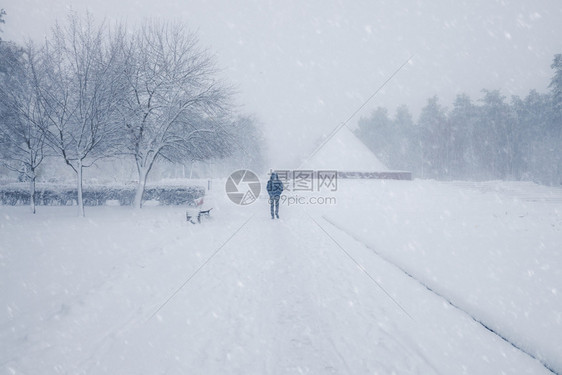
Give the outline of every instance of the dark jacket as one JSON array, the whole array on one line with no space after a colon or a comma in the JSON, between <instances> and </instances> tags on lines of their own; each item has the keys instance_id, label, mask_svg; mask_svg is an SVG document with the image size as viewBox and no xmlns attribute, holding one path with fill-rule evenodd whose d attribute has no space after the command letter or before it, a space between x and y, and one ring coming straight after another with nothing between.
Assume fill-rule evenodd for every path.
<instances>
[{"instance_id":1,"label":"dark jacket","mask_svg":"<svg viewBox=\"0 0 562 375\"><path fill-rule=\"evenodd\" d=\"M268 182L267 183L267 190L270 197L276 197L280 196L283 191L283 184L281 180L278 177L277 173L272 173L270 178Z\"/></svg>"}]
</instances>

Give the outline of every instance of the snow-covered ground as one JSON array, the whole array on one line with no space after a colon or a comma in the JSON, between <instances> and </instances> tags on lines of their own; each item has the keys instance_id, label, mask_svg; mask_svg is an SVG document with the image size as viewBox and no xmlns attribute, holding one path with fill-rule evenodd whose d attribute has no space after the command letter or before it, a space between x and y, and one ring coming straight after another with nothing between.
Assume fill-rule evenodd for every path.
<instances>
[{"instance_id":1,"label":"snow-covered ground","mask_svg":"<svg viewBox=\"0 0 562 375\"><path fill-rule=\"evenodd\" d=\"M126 207L87 207L86 219L76 218L76 207L39 207L37 216L30 214L27 207L0 207L0 372L7 374L379 374L539 374L562 371L562 190L525 183L443 183L428 181L371 181L339 180L337 191L320 194L336 198L328 204L309 204L316 193L299 194L301 204L281 205L281 220L271 220L265 198L245 208L229 203L219 182L214 183L207 202L213 206L212 217L201 225L187 224L183 207L147 207L139 212Z\"/></svg>"}]
</instances>

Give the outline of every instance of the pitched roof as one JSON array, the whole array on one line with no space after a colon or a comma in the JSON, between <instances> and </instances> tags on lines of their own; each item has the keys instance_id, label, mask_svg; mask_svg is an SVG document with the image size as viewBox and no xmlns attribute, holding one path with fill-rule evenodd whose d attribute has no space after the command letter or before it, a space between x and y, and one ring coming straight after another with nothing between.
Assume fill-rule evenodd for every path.
<instances>
[{"instance_id":1,"label":"pitched roof","mask_svg":"<svg viewBox=\"0 0 562 375\"><path fill-rule=\"evenodd\" d=\"M300 169L321 170L353 171L360 172L373 172L388 171L388 168L351 132L347 126L342 126L322 144L316 150L302 165Z\"/></svg>"}]
</instances>

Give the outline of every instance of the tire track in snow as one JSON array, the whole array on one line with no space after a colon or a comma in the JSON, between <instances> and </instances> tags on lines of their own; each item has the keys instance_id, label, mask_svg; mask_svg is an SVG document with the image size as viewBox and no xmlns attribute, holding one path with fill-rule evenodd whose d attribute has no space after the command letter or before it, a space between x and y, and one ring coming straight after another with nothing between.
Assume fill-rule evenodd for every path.
<instances>
[{"instance_id":1,"label":"tire track in snow","mask_svg":"<svg viewBox=\"0 0 562 375\"><path fill-rule=\"evenodd\" d=\"M321 217L333 227L361 244L385 262L393 266L407 276L432 293L444 300L448 304L469 317L475 322L485 329L516 349L538 362L546 369L552 373L557 375L561 375L553 369L549 364L510 340L500 332L492 328L484 322L463 309L447 297L444 295L438 292L403 268L382 255L360 239L356 237L325 216Z\"/></svg>"},{"instance_id":2,"label":"tire track in snow","mask_svg":"<svg viewBox=\"0 0 562 375\"><path fill-rule=\"evenodd\" d=\"M340 249L350 259L354 262L361 271L367 275L369 279L373 281L392 301L393 303L411 319L413 320L413 317L406 311L402 305L383 288L381 284L377 282L375 278L372 277L362 264L359 263L355 258L351 256L348 251L331 236L313 217L309 215L311 219Z\"/></svg>"},{"instance_id":3,"label":"tire track in snow","mask_svg":"<svg viewBox=\"0 0 562 375\"><path fill-rule=\"evenodd\" d=\"M310 262L312 254L318 251L312 258L323 260L315 265L324 277L317 276L310 280L317 282L313 292L317 297L329 295L336 301L345 301L345 309L335 304L329 309L317 305L313 306L317 321L316 325L321 322L331 330L323 333L323 339L315 341L324 343L323 350L339 359L339 366L327 366L324 370L339 373L338 369L347 373L357 373L358 369L357 362L369 364L362 370L371 372L374 368L383 373L420 373L430 373L441 374L434 365L420 351L417 345L398 338L396 333L400 331L395 325L388 329L380 319L381 314L387 314L377 299L370 300L369 293L354 301L354 285L360 284L370 288L369 282L359 273L349 271L354 270L353 263L372 281L379 286L382 295L389 297L384 305L396 307L397 303L372 276L367 273L363 266L355 261L351 255L347 254L354 262L342 261L340 250L347 253L335 239L307 212L300 215L299 225L292 228L292 235L296 238L306 237L308 243L303 247L309 255L300 260ZM359 331L355 331L356 327L352 325L345 329L346 333L352 333L351 338L346 335L336 337L341 330L338 321L359 321ZM402 309L405 314L399 320L405 323L410 315ZM398 352L403 354L401 360L397 361L393 356ZM377 348L374 356L372 348ZM366 340L363 345L359 344L362 340ZM341 283L345 279L349 284ZM380 355L383 351L387 355Z\"/></svg>"}]
</instances>

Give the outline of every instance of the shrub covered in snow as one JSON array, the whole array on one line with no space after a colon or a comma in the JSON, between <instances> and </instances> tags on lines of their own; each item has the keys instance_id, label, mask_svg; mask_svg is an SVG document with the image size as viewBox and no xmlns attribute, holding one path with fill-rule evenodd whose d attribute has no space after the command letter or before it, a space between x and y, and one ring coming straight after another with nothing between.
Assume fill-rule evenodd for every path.
<instances>
[{"instance_id":1,"label":"shrub covered in snow","mask_svg":"<svg viewBox=\"0 0 562 375\"><path fill-rule=\"evenodd\" d=\"M150 185L145 189L144 200L156 201L161 205L182 205L191 203L196 199L205 195L205 189L201 186L184 186ZM134 199L135 187L131 185L124 185L96 186L84 186L84 202L85 206L114 205L131 205ZM76 204L77 195L76 186L54 184L37 184L36 200L39 205L50 205L55 206ZM5 205L26 205L30 203L30 196L28 184L23 183L15 183L0 186L0 204Z\"/></svg>"}]
</instances>

